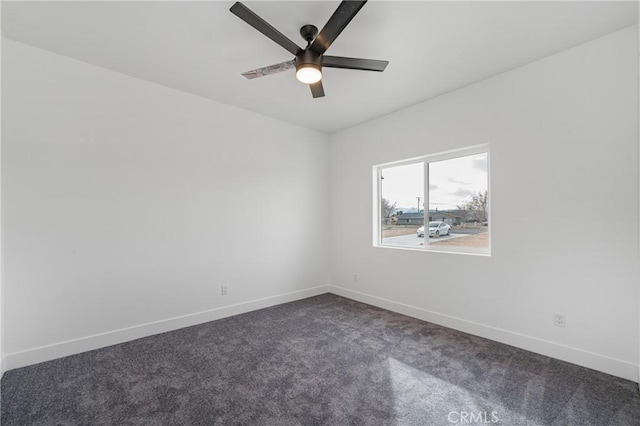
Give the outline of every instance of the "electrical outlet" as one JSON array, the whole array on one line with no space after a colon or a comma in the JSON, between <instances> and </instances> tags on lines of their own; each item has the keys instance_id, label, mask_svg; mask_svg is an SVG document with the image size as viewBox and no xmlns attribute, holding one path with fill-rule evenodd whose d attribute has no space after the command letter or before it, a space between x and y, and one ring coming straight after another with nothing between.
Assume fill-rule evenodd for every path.
<instances>
[{"instance_id":1,"label":"electrical outlet","mask_svg":"<svg viewBox=\"0 0 640 426\"><path fill-rule=\"evenodd\" d=\"M353 274L353 282L358 282L358 274Z\"/></svg>"},{"instance_id":2,"label":"electrical outlet","mask_svg":"<svg viewBox=\"0 0 640 426\"><path fill-rule=\"evenodd\" d=\"M554 318L553 316L554 324L555 326L564 328L566 325L566 316L563 314L558 313L554 313Z\"/></svg>"},{"instance_id":3,"label":"electrical outlet","mask_svg":"<svg viewBox=\"0 0 640 426\"><path fill-rule=\"evenodd\" d=\"M222 285L221 288L221 295L225 296L226 295L228 294L228 285Z\"/></svg>"}]
</instances>

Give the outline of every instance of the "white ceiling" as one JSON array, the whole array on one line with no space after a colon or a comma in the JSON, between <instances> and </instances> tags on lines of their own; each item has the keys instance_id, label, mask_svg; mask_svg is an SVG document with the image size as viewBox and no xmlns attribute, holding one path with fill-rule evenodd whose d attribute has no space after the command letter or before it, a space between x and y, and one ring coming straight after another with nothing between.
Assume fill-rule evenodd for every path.
<instances>
[{"instance_id":1,"label":"white ceiling","mask_svg":"<svg viewBox=\"0 0 640 426\"><path fill-rule=\"evenodd\" d=\"M325 133L341 130L511 69L634 24L637 14L637 2L428 2L370 1L360 12L330 48L327 54L389 60L390 64L384 73L324 69L325 98L313 99L307 86L296 81L294 71L252 80L242 79L242 72L292 59L289 53L229 12L232 1L200 2L91 2L16 2L2 1L2 29L5 37L166 86L239 107ZM337 6L338 1L291 2L249 1L245 5L297 43L304 44L297 30L309 22L321 29Z\"/></svg>"}]
</instances>

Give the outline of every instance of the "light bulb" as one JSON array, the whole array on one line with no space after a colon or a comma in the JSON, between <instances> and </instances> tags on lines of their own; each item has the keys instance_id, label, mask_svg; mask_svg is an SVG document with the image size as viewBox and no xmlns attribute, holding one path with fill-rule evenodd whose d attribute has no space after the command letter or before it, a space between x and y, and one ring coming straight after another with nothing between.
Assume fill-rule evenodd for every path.
<instances>
[{"instance_id":1,"label":"light bulb","mask_svg":"<svg viewBox=\"0 0 640 426\"><path fill-rule=\"evenodd\" d=\"M321 71L317 68L313 66L303 66L297 70L296 75L297 79L301 82L307 84L312 84L317 82L321 80L322 75Z\"/></svg>"}]
</instances>

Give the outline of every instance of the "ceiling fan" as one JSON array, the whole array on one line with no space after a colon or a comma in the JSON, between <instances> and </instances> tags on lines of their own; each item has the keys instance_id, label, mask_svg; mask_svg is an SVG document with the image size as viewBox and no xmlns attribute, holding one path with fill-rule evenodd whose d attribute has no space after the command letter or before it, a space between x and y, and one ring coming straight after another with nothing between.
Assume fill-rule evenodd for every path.
<instances>
[{"instance_id":1,"label":"ceiling fan","mask_svg":"<svg viewBox=\"0 0 640 426\"><path fill-rule=\"evenodd\" d=\"M334 56L324 55L327 50L365 4L366 1L342 1L336 10L320 32L314 25L305 25L300 29L300 33L307 43L306 48L302 49L296 44L240 2L236 2L230 9L231 12L295 56L295 59L249 71L242 74L247 80L283 72L296 67L296 76L298 80L310 86L313 98L324 97L324 91L322 81L322 68L326 67L383 72L389 61Z\"/></svg>"}]
</instances>

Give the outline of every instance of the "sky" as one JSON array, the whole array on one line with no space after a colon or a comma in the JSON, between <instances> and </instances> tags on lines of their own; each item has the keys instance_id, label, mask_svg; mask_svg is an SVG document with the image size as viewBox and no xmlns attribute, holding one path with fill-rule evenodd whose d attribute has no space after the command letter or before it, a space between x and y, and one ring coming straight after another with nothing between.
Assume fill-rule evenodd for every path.
<instances>
[{"instance_id":1,"label":"sky","mask_svg":"<svg viewBox=\"0 0 640 426\"><path fill-rule=\"evenodd\" d=\"M470 199L472 195L487 190L488 181L487 176L487 154L477 154L429 163L429 210L442 210L455 209ZM382 170L382 196L392 203L397 202L398 209L418 208L418 197L420 197L419 204L421 210L425 209L424 200L424 169L423 162L386 168Z\"/></svg>"}]
</instances>

